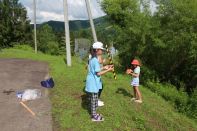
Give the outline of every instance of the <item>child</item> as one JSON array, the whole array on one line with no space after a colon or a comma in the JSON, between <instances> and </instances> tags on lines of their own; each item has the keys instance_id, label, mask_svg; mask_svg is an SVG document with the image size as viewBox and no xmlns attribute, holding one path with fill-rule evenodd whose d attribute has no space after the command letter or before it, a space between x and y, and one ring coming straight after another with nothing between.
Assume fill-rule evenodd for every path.
<instances>
[{"instance_id":1,"label":"child","mask_svg":"<svg viewBox=\"0 0 197 131\"><path fill-rule=\"evenodd\" d=\"M92 47L93 47L93 53L92 57L89 62L88 70L89 70L86 81L86 87L85 89L88 94L89 94L90 98L90 106L92 121L104 121L104 119L101 115L96 113L96 109L98 106L98 95L99 89L102 89L101 75L102 75L108 72L113 70L114 69L113 66L109 65L105 66L102 68L101 69L99 61L97 57L97 56L102 55L104 48L103 49L103 44L101 42L98 42L94 43Z\"/></svg>"},{"instance_id":2,"label":"child","mask_svg":"<svg viewBox=\"0 0 197 131\"><path fill-rule=\"evenodd\" d=\"M98 106L101 106L99 107L104 106L104 102L103 101L102 102L100 98L104 87L103 85L103 81L102 83L102 87L99 89L98 98ZM102 55L100 55L96 58L98 58L100 65L101 68L103 68L103 66L105 61L106 60L102 58Z\"/></svg>"},{"instance_id":3,"label":"child","mask_svg":"<svg viewBox=\"0 0 197 131\"><path fill-rule=\"evenodd\" d=\"M93 48L91 47L90 46L88 58L88 62L85 68L87 70L88 69L89 61L91 60L93 53Z\"/></svg>"},{"instance_id":4,"label":"child","mask_svg":"<svg viewBox=\"0 0 197 131\"><path fill-rule=\"evenodd\" d=\"M131 63L134 69L134 71L130 69L127 69L126 73L129 75L131 75L133 78L131 84L133 86L134 96L131 100L133 101L133 100L137 103L142 103L142 98L139 88L139 83L140 69L140 65L138 60L134 59Z\"/></svg>"},{"instance_id":5,"label":"child","mask_svg":"<svg viewBox=\"0 0 197 131\"><path fill-rule=\"evenodd\" d=\"M99 107L104 106L104 102L100 100L101 94L103 90L103 81L102 83L102 87L100 87L98 94L98 105ZM86 71L88 69L89 61L91 60L92 56L93 54L94 56L93 48L91 47L89 51L88 65L87 63L86 67ZM103 68L103 65L105 61L106 60L102 58L102 55L98 55L97 58L100 64L101 68Z\"/></svg>"}]
</instances>

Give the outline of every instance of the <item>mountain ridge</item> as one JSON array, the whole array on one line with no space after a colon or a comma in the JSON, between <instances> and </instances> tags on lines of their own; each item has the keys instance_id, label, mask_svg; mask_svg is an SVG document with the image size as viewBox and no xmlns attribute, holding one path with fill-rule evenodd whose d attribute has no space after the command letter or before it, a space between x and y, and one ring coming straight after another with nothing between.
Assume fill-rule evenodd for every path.
<instances>
[{"instance_id":1,"label":"mountain ridge","mask_svg":"<svg viewBox=\"0 0 197 131\"><path fill-rule=\"evenodd\" d=\"M89 20L71 20L70 22L69 20L69 25L70 31L77 31L82 29L86 29L90 28L90 24ZM56 32L63 32L64 30L64 23L65 22L61 21L49 20L51 21L44 22L40 24L37 24L38 29L41 25L47 24L52 27L52 29ZM109 25L109 23L107 19L108 19L107 16L102 16L104 17L101 17L94 19L94 23L96 27L101 25L105 26ZM33 29L33 25L32 23L32 27Z\"/></svg>"}]
</instances>

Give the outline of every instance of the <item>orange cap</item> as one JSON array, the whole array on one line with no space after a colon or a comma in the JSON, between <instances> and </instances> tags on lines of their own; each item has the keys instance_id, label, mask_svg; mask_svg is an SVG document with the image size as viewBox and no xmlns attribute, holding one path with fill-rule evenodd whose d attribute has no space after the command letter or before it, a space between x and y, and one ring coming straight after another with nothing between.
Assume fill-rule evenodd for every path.
<instances>
[{"instance_id":1,"label":"orange cap","mask_svg":"<svg viewBox=\"0 0 197 131\"><path fill-rule=\"evenodd\" d=\"M138 60L134 59L131 63L133 65L138 65L139 67L140 64Z\"/></svg>"}]
</instances>

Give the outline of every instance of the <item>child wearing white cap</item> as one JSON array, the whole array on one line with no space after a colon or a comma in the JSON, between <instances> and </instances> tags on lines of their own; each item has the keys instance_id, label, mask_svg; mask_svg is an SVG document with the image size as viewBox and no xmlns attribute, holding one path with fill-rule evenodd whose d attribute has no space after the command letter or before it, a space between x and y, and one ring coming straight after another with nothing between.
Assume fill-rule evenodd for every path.
<instances>
[{"instance_id":1,"label":"child wearing white cap","mask_svg":"<svg viewBox=\"0 0 197 131\"><path fill-rule=\"evenodd\" d=\"M99 89L102 89L102 86L101 75L103 75L108 72L113 71L114 67L111 65L104 66L102 69L100 66L100 64L98 59L97 56L102 55L104 49L103 47L103 43L99 42L97 42L93 44L92 49L93 47L93 52L92 57L89 62L88 71L88 73L86 81L86 86L85 91L89 94L90 98L90 108L92 121L104 121L104 117L103 119L102 115L96 113L96 110L98 106L98 95Z\"/></svg>"}]
</instances>

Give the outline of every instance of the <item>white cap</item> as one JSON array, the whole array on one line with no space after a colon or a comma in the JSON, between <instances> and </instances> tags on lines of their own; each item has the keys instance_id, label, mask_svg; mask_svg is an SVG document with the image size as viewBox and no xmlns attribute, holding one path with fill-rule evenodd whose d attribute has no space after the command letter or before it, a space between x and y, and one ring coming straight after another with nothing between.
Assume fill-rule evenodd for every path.
<instances>
[{"instance_id":1,"label":"white cap","mask_svg":"<svg viewBox=\"0 0 197 131\"><path fill-rule=\"evenodd\" d=\"M94 48L92 49L100 49L105 50L104 46L103 48L103 43L99 42L95 42L92 47Z\"/></svg>"}]
</instances>

